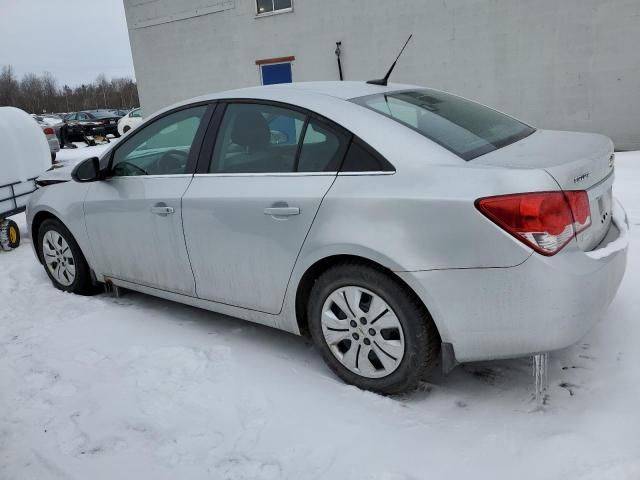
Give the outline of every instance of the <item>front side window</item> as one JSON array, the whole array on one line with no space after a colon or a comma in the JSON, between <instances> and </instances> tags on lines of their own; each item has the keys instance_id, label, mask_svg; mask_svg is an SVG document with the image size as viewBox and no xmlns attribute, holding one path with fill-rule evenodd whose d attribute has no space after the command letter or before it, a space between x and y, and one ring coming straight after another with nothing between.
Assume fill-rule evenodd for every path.
<instances>
[{"instance_id":1,"label":"front side window","mask_svg":"<svg viewBox=\"0 0 640 480\"><path fill-rule=\"evenodd\" d=\"M299 142L306 118L304 114L284 108L269 105L255 104L230 104L226 110L219 131L209 171L211 173L289 173L294 171Z\"/></svg>"},{"instance_id":2,"label":"front side window","mask_svg":"<svg viewBox=\"0 0 640 480\"><path fill-rule=\"evenodd\" d=\"M175 175L185 173L189 154L195 137L207 107L203 105L186 109L167 115L138 131L117 148L114 154L111 168L113 176Z\"/></svg>"},{"instance_id":3,"label":"front side window","mask_svg":"<svg viewBox=\"0 0 640 480\"><path fill-rule=\"evenodd\" d=\"M274 12L282 10L290 10L292 7L292 0L257 0L257 11L258 15Z\"/></svg>"},{"instance_id":4,"label":"front side window","mask_svg":"<svg viewBox=\"0 0 640 480\"><path fill-rule=\"evenodd\" d=\"M456 96L433 90L424 89L373 95L354 99L354 102L395 120L400 123L418 132L459 156L467 161L520 140L533 133L535 129L513 118L477 103Z\"/></svg>"},{"instance_id":5,"label":"front side window","mask_svg":"<svg viewBox=\"0 0 640 480\"><path fill-rule=\"evenodd\" d=\"M140 109L136 109L132 111L131 112L129 115L131 118L140 118L142 115L142 110Z\"/></svg>"}]
</instances>

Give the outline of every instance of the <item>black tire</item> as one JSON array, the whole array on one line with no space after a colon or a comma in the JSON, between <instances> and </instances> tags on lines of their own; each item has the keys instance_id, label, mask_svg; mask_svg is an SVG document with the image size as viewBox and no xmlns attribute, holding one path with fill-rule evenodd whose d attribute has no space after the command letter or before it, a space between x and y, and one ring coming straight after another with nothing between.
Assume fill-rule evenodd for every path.
<instances>
[{"instance_id":1,"label":"black tire","mask_svg":"<svg viewBox=\"0 0 640 480\"><path fill-rule=\"evenodd\" d=\"M127 133L130 129L131 131L131 127L127 126L123 127L123 133Z\"/></svg>"},{"instance_id":2,"label":"black tire","mask_svg":"<svg viewBox=\"0 0 640 480\"><path fill-rule=\"evenodd\" d=\"M324 360L333 372L344 381L359 388L387 395L403 393L415 389L420 381L425 378L438 359L441 341L433 320L416 295L399 281L383 270L372 267L365 263L354 261L332 267L323 273L316 281L311 291L308 307L308 322L311 335L315 345L320 351ZM337 289L350 285L362 287L381 297L393 311L400 322L404 335L405 348L404 355L398 367L390 374L381 378L367 378L349 370L334 356L326 342L322 330L321 319L323 305L328 296Z\"/></svg>"},{"instance_id":3,"label":"black tire","mask_svg":"<svg viewBox=\"0 0 640 480\"><path fill-rule=\"evenodd\" d=\"M81 250L70 231L57 219L47 219L41 225L38 231L37 249L40 260L47 274L55 287L63 291L86 295L93 293L93 289L91 279L90 269ZM59 234L68 244L72 254L76 272L75 278L70 285L63 285L54 277L45 263L43 249L43 240L48 231L53 231Z\"/></svg>"},{"instance_id":4,"label":"black tire","mask_svg":"<svg viewBox=\"0 0 640 480\"><path fill-rule=\"evenodd\" d=\"M20 243L20 231L18 225L14 221L9 219L4 220L0 221L0 249L6 251L10 251L18 247Z\"/></svg>"}]
</instances>

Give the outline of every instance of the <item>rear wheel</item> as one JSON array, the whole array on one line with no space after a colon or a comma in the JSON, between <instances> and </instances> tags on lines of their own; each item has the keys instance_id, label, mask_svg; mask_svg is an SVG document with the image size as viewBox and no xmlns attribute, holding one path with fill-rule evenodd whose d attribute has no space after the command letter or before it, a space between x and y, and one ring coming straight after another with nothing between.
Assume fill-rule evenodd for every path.
<instances>
[{"instance_id":1,"label":"rear wheel","mask_svg":"<svg viewBox=\"0 0 640 480\"><path fill-rule=\"evenodd\" d=\"M312 289L308 310L309 326L315 344L319 348L326 363L341 379L360 388L384 394L395 394L414 389L435 363L439 354L440 339L430 315L411 291L387 273L363 263L356 262L332 267L319 277Z\"/></svg>"},{"instance_id":2,"label":"rear wheel","mask_svg":"<svg viewBox=\"0 0 640 480\"><path fill-rule=\"evenodd\" d=\"M89 294L92 287L89 266L77 243L67 228L59 221L55 219L47 219L42 224L38 232L38 251L44 267L47 274L56 288L65 291L82 294Z\"/></svg>"},{"instance_id":3,"label":"rear wheel","mask_svg":"<svg viewBox=\"0 0 640 480\"><path fill-rule=\"evenodd\" d=\"M20 243L20 231L18 225L14 221L9 219L5 219L0 222L0 249L5 251L9 251L14 249L18 247Z\"/></svg>"},{"instance_id":4,"label":"rear wheel","mask_svg":"<svg viewBox=\"0 0 640 480\"><path fill-rule=\"evenodd\" d=\"M131 131L131 127L127 126L126 125L123 129L123 133L127 133L130 129Z\"/></svg>"}]
</instances>

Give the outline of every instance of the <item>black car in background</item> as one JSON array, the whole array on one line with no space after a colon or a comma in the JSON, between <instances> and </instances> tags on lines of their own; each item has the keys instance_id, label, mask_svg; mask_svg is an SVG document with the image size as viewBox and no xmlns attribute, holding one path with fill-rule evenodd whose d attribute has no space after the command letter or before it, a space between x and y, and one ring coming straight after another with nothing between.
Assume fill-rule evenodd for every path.
<instances>
[{"instance_id":1,"label":"black car in background","mask_svg":"<svg viewBox=\"0 0 640 480\"><path fill-rule=\"evenodd\" d=\"M105 110L96 110L92 111L83 111L69 114L65 117L67 141L82 141L85 137L90 136L113 134L116 138L120 136L117 129L117 123L120 117L112 112Z\"/></svg>"},{"instance_id":2,"label":"black car in background","mask_svg":"<svg viewBox=\"0 0 640 480\"><path fill-rule=\"evenodd\" d=\"M127 115L128 111L126 110L117 109L108 110L111 112L115 115L121 118Z\"/></svg>"}]
</instances>

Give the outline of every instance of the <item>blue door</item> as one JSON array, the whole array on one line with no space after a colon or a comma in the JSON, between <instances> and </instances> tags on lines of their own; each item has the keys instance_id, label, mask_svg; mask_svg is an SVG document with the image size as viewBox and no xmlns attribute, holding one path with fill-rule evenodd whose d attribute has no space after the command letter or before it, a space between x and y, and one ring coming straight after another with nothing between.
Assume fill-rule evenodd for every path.
<instances>
[{"instance_id":1,"label":"blue door","mask_svg":"<svg viewBox=\"0 0 640 480\"><path fill-rule=\"evenodd\" d=\"M292 83L292 76L291 63L280 63L278 64L269 64L261 66L262 80L263 85L269 85L285 83Z\"/></svg>"}]
</instances>

